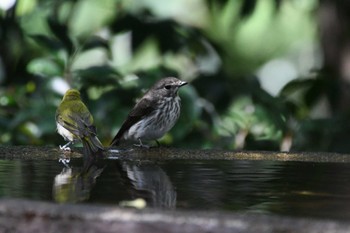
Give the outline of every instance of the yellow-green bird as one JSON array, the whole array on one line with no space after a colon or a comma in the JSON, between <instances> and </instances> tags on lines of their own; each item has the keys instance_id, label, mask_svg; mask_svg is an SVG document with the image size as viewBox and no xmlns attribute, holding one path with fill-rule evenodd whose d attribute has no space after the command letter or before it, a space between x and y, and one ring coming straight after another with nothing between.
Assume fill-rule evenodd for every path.
<instances>
[{"instance_id":1,"label":"yellow-green bird","mask_svg":"<svg viewBox=\"0 0 350 233\"><path fill-rule=\"evenodd\" d=\"M95 154L104 151L104 148L97 136L96 128L93 124L93 118L86 105L82 102L79 91L74 89L69 89L65 94L60 104L57 109L55 117L58 132L68 143L60 148L64 150L71 150L68 146L72 143L76 141L81 141L83 145L84 151L84 156L89 155Z\"/></svg>"}]
</instances>

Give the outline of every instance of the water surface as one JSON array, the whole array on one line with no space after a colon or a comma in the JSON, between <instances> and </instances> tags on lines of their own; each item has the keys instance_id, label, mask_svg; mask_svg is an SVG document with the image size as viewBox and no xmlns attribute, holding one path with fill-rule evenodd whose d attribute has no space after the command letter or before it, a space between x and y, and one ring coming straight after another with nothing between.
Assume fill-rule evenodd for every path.
<instances>
[{"instance_id":1,"label":"water surface","mask_svg":"<svg viewBox=\"0 0 350 233\"><path fill-rule=\"evenodd\" d=\"M148 207L168 209L215 210L235 211L309 217L340 219L348 219L350 215L350 163L325 163L239 160L172 160L155 162L147 161L124 161L108 159L99 162L86 171L82 171L82 159L72 159L68 168L53 160L0 160L0 197L10 197L57 202L108 204L116 205L123 201L141 198L145 200Z\"/></svg>"}]
</instances>

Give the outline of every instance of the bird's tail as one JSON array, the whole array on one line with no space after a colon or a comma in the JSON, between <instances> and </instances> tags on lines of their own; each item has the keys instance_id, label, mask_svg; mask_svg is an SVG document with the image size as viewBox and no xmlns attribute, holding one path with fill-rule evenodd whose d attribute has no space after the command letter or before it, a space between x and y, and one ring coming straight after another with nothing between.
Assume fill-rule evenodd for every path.
<instances>
[{"instance_id":1,"label":"bird's tail","mask_svg":"<svg viewBox=\"0 0 350 233\"><path fill-rule=\"evenodd\" d=\"M82 139L83 149L84 157L86 158L90 156L95 156L93 157L99 156L103 156L104 154L105 149L101 142L100 141L96 136L91 136L93 137L87 137Z\"/></svg>"},{"instance_id":2,"label":"bird's tail","mask_svg":"<svg viewBox=\"0 0 350 233\"><path fill-rule=\"evenodd\" d=\"M120 136L117 134L113 139L109 146L110 147L114 146L118 146L120 142Z\"/></svg>"}]
</instances>

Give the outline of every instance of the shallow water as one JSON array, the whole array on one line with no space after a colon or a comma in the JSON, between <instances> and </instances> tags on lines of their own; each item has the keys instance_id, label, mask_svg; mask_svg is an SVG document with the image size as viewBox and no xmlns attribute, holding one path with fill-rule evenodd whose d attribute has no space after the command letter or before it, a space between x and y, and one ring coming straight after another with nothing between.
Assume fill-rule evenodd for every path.
<instances>
[{"instance_id":1,"label":"shallow water","mask_svg":"<svg viewBox=\"0 0 350 233\"><path fill-rule=\"evenodd\" d=\"M104 204L118 204L123 201L139 198L146 200L147 206L156 208L169 209L213 210L237 211L256 213L270 213L282 215L339 219L348 219L350 215L350 163L325 163L237 160L172 160L155 162L137 161L104 160L93 166L87 171L82 172L82 159L72 159L68 168L53 160L0 160L0 197L13 197L56 202L78 202Z\"/></svg>"}]
</instances>

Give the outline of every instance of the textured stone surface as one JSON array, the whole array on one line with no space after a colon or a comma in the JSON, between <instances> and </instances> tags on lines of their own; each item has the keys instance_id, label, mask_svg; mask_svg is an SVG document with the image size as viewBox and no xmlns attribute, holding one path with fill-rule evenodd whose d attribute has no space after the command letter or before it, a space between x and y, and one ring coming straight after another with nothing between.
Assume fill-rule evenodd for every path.
<instances>
[{"instance_id":1,"label":"textured stone surface","mask_svg":"<svg viewBox=\"0 0 350 233\"><path fill-rule=\"evenodd\" d=\"M150 160L164 160L179 159L228 160L236 159L239 160L265 160L288 161L320 162L350 162L350 154L326 153L320 153L316 152L312 153L280 152L258 151L238 151L216 150L205 150L183 149L161 147L159 148L144 149L140 148L123 149L116 151L109 151L108 156L113 159ZM29 159L33 160L40 159L56 159L63 156L76 157L81 157L81 148L73 148L73 152L63 152L58 149L58 147L46 147L24 146L0 146L0 159Z\"/></svg>"},{"instance_id":2,"label":"textured stone surface","mask_svg":"<svg viewBox=\"0 0 350 233\"><path fill-rule=\"evenodd\" d=\"M46 233L71 232L82 232L86 233L93 232L131 232L154 233L158 232L167 233L180 232L184 233L195 232L238 232L242 233L255 232L263 233L276 232L286 233L299 232L312 233L321 232L333 233L350 232L350 223L323 220L302 219L272 216L248 214L229 214L221 212L164 211L124 209L116 207L77 205L60 205L42 202L19 200L8 200L4 199L0 201L0 232Z\"/></svg>"}]
</instances>

